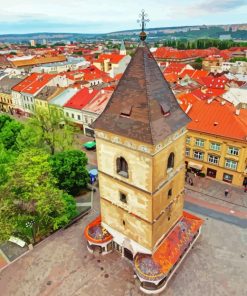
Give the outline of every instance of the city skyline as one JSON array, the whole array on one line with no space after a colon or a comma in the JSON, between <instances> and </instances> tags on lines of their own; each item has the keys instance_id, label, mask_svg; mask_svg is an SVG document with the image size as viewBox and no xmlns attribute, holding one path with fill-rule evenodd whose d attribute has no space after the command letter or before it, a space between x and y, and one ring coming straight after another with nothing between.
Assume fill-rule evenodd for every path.
<instances>
[{"instance_id":1,"label":"city skyline","mask_svg":"<svg viewBox=\"0 0 247 296\"><path fill-rule=\"evenodd\" d=\"M134 29L138 28L136 21L138 14L142 8L146 10L151 20L149 27L161 27L199 25L211 25L235 23L242 23L246 22L246 17L245 13L247 6L247 0L220 0L215 3L211 0L207 1L203 0L198 3L194 0L187 1L183 0L170 3L167 1L156 0L151 3L147 1L137 1L133 2L128 0L123 4L116 5L112 0L108 0L99 6L95 3L88 3L87 1L73 0L69 2L64 0L48 2L48 0L43 0L42 2L27 0L21 1L13 0L11 6L7 5L6 2L1 4L0 19L0 34L9 34L46 32L101 33L105 33L122 30Z\"/></svg>"}]
</instances>

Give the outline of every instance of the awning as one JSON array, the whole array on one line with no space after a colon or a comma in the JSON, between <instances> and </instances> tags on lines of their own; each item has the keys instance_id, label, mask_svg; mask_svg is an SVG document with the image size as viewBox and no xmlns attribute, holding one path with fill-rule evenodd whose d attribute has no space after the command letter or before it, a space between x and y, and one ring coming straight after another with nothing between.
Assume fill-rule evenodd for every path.
<instances>
[{"instance_id":1,"label":"awning","mask_svg":"<svg viewBox=\"0 0 247 296\"><path fill-rule=\"evenodd\" d=\"M96 177L97 175L98 177L98 170L97 169L93 169L89 171L89 174Z\"/></svg>"},{"instance_id":2,"label":"awning","mask_svg":"<svg viewBox=\"0 0 247 296\"><path fill-rule=\"evenodd\" d=\"M189 162L188 165L190 168L193 168L197 170L201 170L203 166L203 165L192 162Z\"/></svg>"}]
</instances>

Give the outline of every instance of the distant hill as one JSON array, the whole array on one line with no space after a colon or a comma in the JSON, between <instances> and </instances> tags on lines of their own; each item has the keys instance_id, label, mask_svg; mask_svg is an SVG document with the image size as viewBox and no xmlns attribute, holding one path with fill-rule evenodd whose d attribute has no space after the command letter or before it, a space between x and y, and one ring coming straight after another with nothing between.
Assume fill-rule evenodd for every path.
<instances>
[{"instance_id":1,"label":"distant hill","mask_svg":"<svg viewBox=\"0 0 247 296\"><path fill-rule=\"evenodd\" d=\"M52 41L56 41L65 40L70 41L68 40L87 39L94 38L95 36L100 34L94 34L74 33L54 33L40 32L42 33L38 33L18 34L6 34L0 35L0 42L20 42L32 40L38 40L42 41L44 39Z\"/></svg>"},{"instance_id":2,"label":"distant hill","mask_svg":"<svg viewBox=\"0 0 247 296\"><path fill-rule=\"evenodd\" d=\"M185 38L189 39L206 38L219 38L220 35L231 35L231 38L247 40L247 24L230 24L228 25L215 25L185 26L167 27L147 28L146 30L149 36L149 40L157 41L161 39L178 38L178 39ZM106 39L137 39L140 29L134 29L132 30L126 30L101 34L70 33L51 33L43 32L39 33L19 34L10 34L0 35L0 42L26 42L33 39L34 40L41 41L44 39L54 42L63 40L64 41L78 41Z\"/></svg>"}]
</instances>

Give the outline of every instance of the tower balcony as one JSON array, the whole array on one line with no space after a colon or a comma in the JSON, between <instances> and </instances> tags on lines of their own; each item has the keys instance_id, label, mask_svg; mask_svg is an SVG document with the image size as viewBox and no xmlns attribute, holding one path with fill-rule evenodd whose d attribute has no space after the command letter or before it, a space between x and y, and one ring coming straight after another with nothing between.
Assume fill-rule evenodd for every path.
<instances>
[{"instance_id":1,"label":"tower balcony","mask_svg":"<svg viewBox=\"0 0 247 296\"><path fill-rule=\"evenodd\" d=\"M144 293L151 294L159 293L164 290L168 282L185 257L200 234L200 230L203 220L193 215L183 211L183 215L181 218L159 245L156 250L152 255L139 253L134 257L134 272L139 282L140 288Z\"/></svg>"},{"instance_id":2,"label":"tower balcony","mask_svg":"<svg viewBox=\"0 0 247 296\"><path fill-rule=\"evenodd\" d=\"M99 253L103 255L112 252L112 242L113 238L111 234L101 225L101 216L97 217L97 218L87 225L84 231L84 235L87 240L87 247L89 252L92 253Z\"/></svg>"}]
</instances>

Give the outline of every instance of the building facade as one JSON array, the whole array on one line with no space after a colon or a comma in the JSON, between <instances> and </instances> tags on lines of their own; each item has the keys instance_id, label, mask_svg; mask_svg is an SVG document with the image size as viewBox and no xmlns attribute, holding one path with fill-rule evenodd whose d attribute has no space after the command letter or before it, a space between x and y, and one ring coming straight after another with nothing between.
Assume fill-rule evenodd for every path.
<instances>
[{"instance_id":1,"label":"building facade","mask_svg":"<svg viewBox=\"0 0 247 296\"><path fill-rule=\"evenodd\" d=\"M212 178L239 186L247 185L247 141L239 141L218 136L189 131L186 138L186 147L185 154L188 167L203 172L207 176Z\"/></svg>"},{"instance_id":2,"label":"building facade","mask_svg":"<svg viewBox=\"0 0 247 296\"><path fill-rule=\"evenodd\" d=\"M186 140L185 154L187 167L204 174L209 177L214 178L219 181L227 182L239 186L247 184L247 124L247 109L238 110L231 104L224 101L220 101L216 100L200 101L194 102L188 113L192 120L188 125L188 134Z\"/></svg>"}]
</instances>

